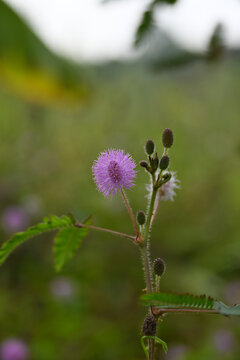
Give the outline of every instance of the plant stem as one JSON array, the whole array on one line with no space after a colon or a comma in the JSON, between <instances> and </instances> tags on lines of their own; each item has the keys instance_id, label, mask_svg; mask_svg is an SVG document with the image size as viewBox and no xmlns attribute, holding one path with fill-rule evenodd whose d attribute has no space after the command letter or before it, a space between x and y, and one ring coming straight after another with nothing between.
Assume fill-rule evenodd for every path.
<instances>
[{"instance_id":1,"label":"plant stem","mask_svg":"<svg viewBox=\"0 0 240 360\"><path fill-rule=\"evenodd\" d=\"M75 224L76 227L81 228L86 228L100 231L105 232L122 237L130 239L136 242L136 238L137 237L133 236L123 233L119 232L105 228L95 226L91 225L90 225L79 223L80 224Z\"/></svg>"},{"instance_id":2,"label":"plant stem","mask_svg":"<svg viewBox=\"0 0 240 360\"><path fill-rule=\"evenodd\" d=\"M143 266L145 271L147 292L150 293L153 291L152 286L152 274L150 260L149 256L150 254L150 241L149 236L151 220L153 214L154 208L157 192L157 187L155 187L155 179L153 175L152 182L152 193L146 221L144 235L143 242L140 246L141 254L142 252ZM154 341L153 339L149 339L148 354L149 360L153 360L154 352Z\"/></svg>"},{"instance_id":3,"label":"plant stem","mask_svg":"<svg viewBox=\"0 0 240 360\"><path fill-rule=\"evenodd\" d=\"M145 228L144 237L144 243L147 243L147 249L149 246L149 233L150 229L151 219L153 215L155 202L158 189L158 188L155 187L153 183L153 186L151 198L149 207L147 217Z\"/></svg>"},{"instance_id":4,"label":"plant stem","mask_svg":"<svg viewBox=\"0 0 240 360\"><path fill-rule=\"evenodd\" d=\"M165 308L160 309L158 308L154 308L153 306L152 310L153 314L158 316L167 313L172 313L176 312L179 313L183 312L192 313L207 313L218 314L218 311L216 310L201 309L196 309L172 308L171 309Z\"/></svg>"},{"instance_id":5,"label":"plant stem","mask_svg":"<svg viewBox=\"0 0 240 360\"><path fill-rule=\"evenodd\" d=\"M151 293L153 291L152 287L152 283L151 270L150 262L147 249L146 244L140 244L139 246L142 258L143 266L145 274L146 285L147 293Z\"/></svg>"},{"instance_id":6,"label":"plant stem","mask_svg":"<svg viewBox=\"0 0 240 360\"><path fill-rule=\"evenodd\" d=\"M121 187L121 194L122 196L127 209L133 225L134 230L136 234L137 238L138 239L140 235L135 220L130 204L125 193L123 189Z\"/></svg>"}]
</instances>

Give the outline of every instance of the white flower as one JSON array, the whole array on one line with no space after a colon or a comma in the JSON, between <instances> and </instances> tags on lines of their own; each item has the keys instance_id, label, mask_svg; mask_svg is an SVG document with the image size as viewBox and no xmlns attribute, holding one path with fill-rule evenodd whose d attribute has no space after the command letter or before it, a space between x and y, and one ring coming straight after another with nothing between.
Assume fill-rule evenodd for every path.
<instances>
[{"instance_id":1,"label":"white flower","mask_svg":"<svg viewBox=\"0 0 240 360\"><path fill-rule=\"evenodd\" d=\"M157 193L156 202L157 205L160 201L166 201L171 200L169 201L174 201L174 196L176 195L175 190L180 188L180 182L177 178L176 176L176 172L170 172L171 174L171 178L168 182L161 186ZM147 198L149 199L151 198L152 190L152 184L148 184L146 187L147 191Z\"/></svg>"},{"instance_id":2,"label":"white flower","mask_svg":"<svg viewBox=\"0 0 240 360\"><path fill-rule=\"evenodd\" d=\"M176 195L175 190L180 188L180 182L177 178L176 176L176 172L171 172L171 178L168 182L161 186L158 192L157 197L160 197L160 201L167 201L169 200L174 201L174 196Z\"/></svg>"}]
</instances>

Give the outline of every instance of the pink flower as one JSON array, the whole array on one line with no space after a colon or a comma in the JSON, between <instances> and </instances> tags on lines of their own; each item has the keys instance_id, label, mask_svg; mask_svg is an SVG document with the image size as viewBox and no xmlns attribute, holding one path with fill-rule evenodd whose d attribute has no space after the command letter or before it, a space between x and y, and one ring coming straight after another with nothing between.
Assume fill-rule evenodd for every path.
<instances>
[{"instance_id":1,"label":"pink flower","mask_svg":"<svg viewBox=\"0 0 240 360\"><path fill-rule=\"evenodd\" d=\"M129 189L134 185L133 181L137 172L134 169L136 165L129 154L124 154L124 150L107 150L109 151L102 152L94 163L93 168L94 181L95 181L98 188L106 197L112 195L118 191L121 187Z\"/></svg>"},{"instance_id":2,"label":"pink flower","mask_svg":"<svg viewBox=\"0 0 240 360\"><path fill-rule=\"evenodd\" d=\"M28 357L29 354L27 346L21 340L15 339L6 339L1 345L0 351L0 355L2 360L26 360L30 357Z\"/></svg>"}]
</instances>

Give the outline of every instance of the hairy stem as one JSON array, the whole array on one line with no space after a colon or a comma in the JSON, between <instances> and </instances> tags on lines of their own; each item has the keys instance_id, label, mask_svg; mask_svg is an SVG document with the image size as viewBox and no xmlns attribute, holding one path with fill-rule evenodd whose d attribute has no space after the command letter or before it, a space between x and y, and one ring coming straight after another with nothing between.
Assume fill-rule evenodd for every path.
<instances>
[{"instance_id":1,"label":"hairy stem","mask_svg":"<svg viewBox=\"0 0 240 360\"><path fill-rule=\"evenodd\" d=\"M153 314L157 316L162 315L166 313L181 313L185 312L190 313L209 313L216 314L220 313L216 310L206 309L200 309L176 308L165 308L159 309L161 308L154 308L153 306L152 310Z\"/></svg>"},{"instance_id":2,"label":"hairy stem","mask_svg":"<svg viewBox=\"0 0 240 360\"><path fill-rule=\"evenodd\" d=\"M142 258L143 265L145 276L146 285L147 293L151 293L153 291L152 286L152 280L151 271L150 260L148 254L147 247L146 249L146 244L140 244L139 246Z\"/></svg>"},{"instance_id":3,"label":"hairy stem","mask_svg":"<svg viewBox=\"0 0 240 360\"><path fill-rule=\"evenodd\" d=\"M148 293L152 292L152 274L150 260L150 241L149 236L151 220L153 214L155 203L157 192L157 187L155 187L155 180L153 176L153 178L152 193L148 211L147 216L145 227L143 242L140 246L141 251L142 255L144 270L145 270L146 282L147 291ZM149 355L148 353L149 360L153 360L154 352L154 341L153 339L149 339L149 351L148 349Z\"/></svg>"},{"instance_id":4,"label":"hairy stem","mask_svg":"<svg viewBox=\"0 0 240 360\"><path fill-rule=\"evenodd\" d=\"M112 230L105 228L95 226L91 225L90 225L79 223L80 224L75 224L76 227L81 228L86 228L95 230L105 232L122 237L130 239L136 242L136 237L127 234Z\"/></svg>"},{"instance_id":5,"label":"hairy stem","mask_svg":"<svg viewBox=\"0 0 240 360\"><path fill-rule=\"evenodd\" d=\"M134 216L130 205L126 195L123 189L121 187L121 194L122 196L127 209L133 225L134 230L137 236L138 237L139 237L139 233L138 228L136 224Z\"/></svg>"},{"instance_id":6,"label":"hairy stem","mask_svg":"<svg viewBox=\"0 0 240 360\"><path fill-rule=\"evenodd\" d=\"M157 189L153 183L153 186L151 198L149 207L147 217L145 228L144 237L144 243L146 243L148 244L147 247L149 247L149 235L151 221L154 211L155 202L158 189L158 187Z\"/></svg>"}]
</instances>

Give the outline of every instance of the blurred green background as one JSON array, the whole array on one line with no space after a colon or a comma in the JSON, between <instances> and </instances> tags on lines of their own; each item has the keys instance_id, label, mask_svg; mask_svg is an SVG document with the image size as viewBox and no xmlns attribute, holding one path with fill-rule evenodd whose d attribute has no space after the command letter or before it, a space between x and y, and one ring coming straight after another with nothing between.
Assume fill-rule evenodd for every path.
<instances>
[{"instance_id":1,"label":"blurred green background","mask_svg":"<svg viewBox=\"0 0 240 360\"><path fill-rule=\"evenodd\" d=\"M72 211L79 220L92 213L95 225L132 233L130 221L120 198L106 199L98 192L92 179L91 167L99 152L111 147L124 149L131 154L137 163L144 158L143 147L146 138L153 138L161 154L161 131L166 127L173 128L175 141L171 154L171 169L176 170L181 183L175 201L162 203L152 234L152 257L162 257L168 263L161 287L165 291L192 292L198 294L206 293L230 304L240 301L240 186L240 123L239 119L240 69L239 61L231 58L213 63L198 62L186 67L158 72L152 69L146 58L124 63L113 62L100 65L76 65L51 53L16 15L0 1L0 190L1 242L7 240L12 233L38 221L45 215L53 213L59 215ZM51 234L34 239L17 249L0 269L0 342L13 337L23 340L29 347L31 360L139 360L145 358L139 343L141 323L145 313L138 300L144 285L140 259L137 248L126 240L92 231L84 242L76 257L58 274L54 272ZM166 359L175 360L239 360L240 321L212 315L169 315L160 326L159 334L168 344L170 349ZM136 187L128 193L134 211L145 208L147 174L138 166Z\"/></svg>"}]
</instances>

